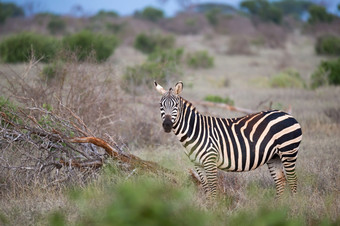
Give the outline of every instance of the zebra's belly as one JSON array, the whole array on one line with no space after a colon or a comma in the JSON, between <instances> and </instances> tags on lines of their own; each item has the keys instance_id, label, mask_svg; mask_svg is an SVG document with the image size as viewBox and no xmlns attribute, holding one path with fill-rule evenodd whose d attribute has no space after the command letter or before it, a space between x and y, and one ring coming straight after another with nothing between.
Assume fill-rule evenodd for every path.
<instances>
[{"instance_id":1,"label":"zebra's belly","mask_svg":"<svg viewBox=\"0 0 340 226\"><path fill-rule=\"evenodd\" d=\"M267 163L273 156L276 152L276 148L275 148L268 150L267 149L261 150L256 150L252 148L246 151L242 150L237 150L239 149L232 150L228 153L224 151L219 152L220 154L217 164L217 167L222 170L227 171L239 172L250 171L255 169Z\"/></svg>"}]
</instances>

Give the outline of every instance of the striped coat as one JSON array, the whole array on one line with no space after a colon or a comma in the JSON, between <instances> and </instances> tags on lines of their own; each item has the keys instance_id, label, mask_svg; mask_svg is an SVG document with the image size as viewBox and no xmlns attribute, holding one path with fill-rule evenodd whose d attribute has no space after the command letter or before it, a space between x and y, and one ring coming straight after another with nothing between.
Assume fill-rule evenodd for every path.
<instances>
[{"instance_id":1,"label":"striped coat","mask_svg":"<svg viewBox=\"0 0 340 226\"><path fill-rule=\"evenodd\" d=\"M166 132L173 131L185 148L185 153L195 165L195 169L199 175L205 191L208 195L215 196L216 192L217 172L217 168L226 171L235 171L240 172L253 170L262 165L267 164L271 174L275 182L278 198L282 193L287 180L293 193L295 193L297 181L295 171L295 166L298 150L302 137L302 132L299 123L290 115L284 112L275 110L261 112L239 118L230 119L208 116L200 114L190 102L182 98L179 94L184 86L181 82L176 84L175 89L170 89L166 91L159 85L155 83L157 90L163 94L160 105L163 122L163 127Z\"/></svg>"}]
</instances>

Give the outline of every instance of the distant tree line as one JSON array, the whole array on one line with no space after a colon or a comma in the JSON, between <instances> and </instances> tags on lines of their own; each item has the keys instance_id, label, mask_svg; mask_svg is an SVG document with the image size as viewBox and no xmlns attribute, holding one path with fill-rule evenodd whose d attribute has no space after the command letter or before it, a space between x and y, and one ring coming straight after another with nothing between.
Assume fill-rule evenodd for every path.
<instances>
[{"instance_id":1,"label":"distant tree line","mask_svg":"<svg viewBox=\"0 0 340 226\"><path fill-rule=\"evenodd\" d=\"M336 16L328 13L325 7L317 5L312 2L304 0L287 0L275 1L271 2L267 0L246 0L241 2L240 7L247 13L264 21L268 21L280 24L284 16L292 16L296 18L301 18L304 14L308 13L309 17L308 22L312 24L320 22L331 22ZM340 3L337 8L340 9Z\"/></svg>"},{"instance_id":2,"label":"distant tree line","mask_svg":"<svg viewBox=\"0 0 340 226\"><path fill-rule=\"evenodd\" d=\"M241 12L264 21L280 24L285 16L292 16L299 19L304 15L309 15L308 22L312 24L323 22L332 22L336 16L327 12L326 8L307 0L282 0L278 1L260 0L245 0L240 3ZM178 0L179 3L186 2L186 4L181 4L186 6L195 12L204 13L211 24L215 26L218 22L217 16L223 14L233 14L240 13L240 11L236 9L231 5L219 3L213 3L193 4L189 7L187 3L193 1L183 0ZM0 24L5 22L7 18L23 16L25 15L24 10L20 7L13 3L4 3L0 2ZM142 10L135 11L134 16L138 18L149 20L155 22L165 17L164 12L160 9L149 6ZM113 11L107 11L101 10L93 17L100 18L109 16L112 17L118 17L119 15ZM340 12L340 3L337 7ZM166 0L162 0L162 2L166 2Z\"/></svg>"},{"instance_id":3,"label":"distant tree line","mask_svg":"<svg viewBox=\"0 0 340 226\"><path fill-rule=\"evenodd\" d=\"M13 3L4 3L0 2L0 24L5 22L7 18L12 17L17 17L24 16L24 10L20 7Z\"/></svg>"}]
</instances>

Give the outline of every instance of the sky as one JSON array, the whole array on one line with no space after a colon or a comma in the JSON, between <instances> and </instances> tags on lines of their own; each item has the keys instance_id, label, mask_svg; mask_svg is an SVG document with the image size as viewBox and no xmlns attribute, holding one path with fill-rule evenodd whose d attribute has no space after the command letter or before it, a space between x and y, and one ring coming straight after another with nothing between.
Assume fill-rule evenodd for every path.
<instances>
[{"instance_id":1,"label":"sky","mask_svg":"<svg viewBox=\"0 0 340 226\"><path fill-rule=\"evenodd\" d=\"M27 15L31 15L34 13L43 12L47 12L64 15L83 16L90 16L96 14L100 10L105 10L107 11L112 10L118 12L119 15L123 16L132 15L137 10L141 10L147 6L151 6L162 9L165 12L166 16L174 16L181 8L178 2L180 0L0 0L0 2L12 2L24 8ZM211 2L222 3L226 3L237 7L242 0L193 0L193 2L204 3ZM337 6L340 2L339 0L312 0L315 2L326 2L329 10L333 13L337 13ZM80 8L76 6L81 6Z\"/></svg>"},{"instance_id":2,"label":"sky","mask_svg":"<svg viewBox=\"0 0 340 226\"><path fill-rule=\"evenodd\" d=\"M171 0L163 1L164 3L160 0L0 0L0 2L12 2L24 8L27 13L30 14L40 12L49 12L59 14L74 14L76 6L81 6L83 15L92 15L97 13L100 9L107 10L113 10L117 12L122 16L131 15L137 10L141 10L147 6L151 6L156 7L161 9L165 12L167 16L172 16L181 9L179 3L178 5L178 0ZM234 6L238 6L241 0L196 0L196 2L202 3L211 2L226 3L230 4Z\"/></svg>"}]
</instances>

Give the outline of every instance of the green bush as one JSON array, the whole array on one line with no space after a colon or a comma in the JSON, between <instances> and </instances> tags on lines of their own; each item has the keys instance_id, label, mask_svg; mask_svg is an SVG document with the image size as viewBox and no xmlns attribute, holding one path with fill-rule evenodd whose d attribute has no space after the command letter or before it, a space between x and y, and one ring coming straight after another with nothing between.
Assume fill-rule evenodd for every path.
<instances>
[{"instance_id":1,"label":"green bush","mask_svg":"<svg viewBox=\"0 0 340 226\"><path fill-rule=\"evenodd\" d=\"M214 66L214 59L211 55L210 57L207 51L195 51L197 52L189 53L187 56L186 63L187 61L188 66L192 67L193 68L210 68Z\"/></svg>"},{"instance_id":2,"label":"green bush","mask_svg":"<svg viewBox=\"0 0 340 226\"><path fill-rule=\"evenodd\" d=\"M59 43L56 39L47 36L26 32L17 34L13 35L3 40L0 44L0 56L4 62L10 63L25 62L29 61L30 57L34 54L37 60L41 58L43 62L47 62L55 56Z\"/></svg>"},{"instance_id":3,"label":"green bush","mask_svg":"<svg viewBox=\"0 0 340 226\"><path fill-rule=\"evenodd\" d=\"M303 223L302 219L296 218L297 217L293 218L288 217L289 212L287 208L279 207L281 208L275 209L271 209L267 207L260 207L255 213L251 211L240 211L233 215L229 220L228 225L233 225L252 226L275 225L286 226L303 225Z\"/></svg>"},{"instance_id":4,"label":"green bush","mask_svg":"<svg viewBox=\"0 0 340 226\"><path fill-rule=\"evenodd\" d=\"M114 11L110 11L100 10L97 14L91 17L91 19L102 19L108 17L116 18L120 16L119 15L118 13Z\"/></svg>"},{"instance_id":5,"label":"green bush","mask_svg":"<svg viewBox=\"0 0 340 226\"><path fill-rule=\"evenodd\" d=\"M123 77L123 80L127 83L132 85L133 86L147 85L150 86L152 85L154 80L160 81L158 82L162 84L166 83L167 71L163 66L164 65L154 62L145 62L143 64L131 67L127 67L125 73Z\"/></svg>"},{"instance_id":6,"label":"green bush","mask_svg":"<svg viewBox=\"0 0 340 226\"><path fill-rule=\"evenodd\" d=\"M162 84L166 83L169 79L181 73L179 66L180 65L183 52L183 49L179 48L177 49L161 50L159 49L150 54L147 61L145 63L131 67L127 67L125 73L123 77L123 86L125 90L131 92L136 93L137 87L142 86L152 87L154 80Z\"/></svg>"},{"instance_id":7,"label":"green bush","mask_svg":"<svg viewBox=\"0 0 340 226\"><path fill-rule=\"evenodd\" d=\"M134 43L134 47L144 53L148 54L154 52L155 50L172 48L174 46L175 42L175 38L171 35L165 35L165 36L158 34L146 34L142 33L138 35L137 36Z\"/></svg>"},{"instance_id":8,"label":"green bush","mask_svg":"<svg viewBox=\"0 0 340 226\"><path fill-rule=\"evenodd\" d=\"M5 22L7 18L13 17L17 17L24 16L24 10L20 7L13 3L4 3L0 2L0 24Z\"/></svg>"},{"instance_id":9,"label":"green bush","mask_svg":"<svg viewBox=\"0 0 340 226\"><path fill-rule=\"evenodd\" d=\"M234 105L234 101L228 97L223 98L219 96L215 95L208 95L203 99L206 101L217 103L224 103L230 105L234 106L232 105Z\"/></svg>"},{"instance_id":10,"label":"green bush","mask_svg":"<svg viewBox=\"0 0 340 226\"><path fill-rule=\"evenodd\" d=\"M210 216L202 210L195 206L190 199L193 196L184 188L179 189L170 184L165 184L155 180L142 178L135 181L121 182L116 185L109 185L105 187L103 191L99 191L94 187L91 189L77 189L73 191L70 196L72 204L74 202L75 211L79 212L78 216L75 220L75 225L117 225L115 226L136 225L146 226L153 225L164 225L169 226L176 225L195 225L199 226L208 225ZM51 225L67 225L67 214L60 211L56 211L49 217Z\"/></svg>"},{"instance_id":11,"label":"green bush","mask_svg":"<svg viewBox=\"0 0 340 226\"><path fill-rule=\"evenodd\" d=\"M241 8L245 9L247 13L250 13L251 15L256 16L262 20L265 21L269 22L273 22L277 24L280 24L282 20L282 10L279 8L274 4L266 0L245 0L241 2Z\"/></svg>"},{"instance_id":12,"label":"green bush","mask_svg":"<svg viewBox=\"0 0 340 226\"><path fill-rule=\"evenodd\" d=\"M209 10L205 13L205 16L211 25L217 25L218 23L218 17L221 13L221 9L217 8L213 8Z\"/></svg>"},{"instance_id":13,"label":"green bush","mask_svg":"<svg viewBox=\"0 0 340 226\"><path fill-rule=\"evenodd\" d=\"M65 21L60 18L56 17L53 17L49 22L47 25L47 27L50 33L53 34L63 33L65 31L66 25Z\"/></svg>"},{"instance_id":14,"label":"green bush","mask_svg":"<svg viewBox=\"0 0 340 226\"><path fill-rule=\"evenodd\" d=\"M321 86L330 84L331 85L340 85L340 58L339 58L335 60L323 61L321 63L311 77L311 88L316 88Z\"/></svg>"},{"instance_id":15,"label":"green bush","mask_svg":"<svg viewBox=\"0 0 340 226\"><path fill-rule=\"evenodd\" d=\"M18 124L22 124L22 120L13 112L17 112L17 106L7 98L0 96L0 112L5 114L5 119L6 118L13 122L17 123ZM0 120L1 124L0 125L6 127L10 125L4 120ZM4 117L4 115L0 114L0 118L3 117Z\"/></svg>"},{"instance_id":16,"label":"green bush","mask_svg":"<svg viewBox=\"0 0 340 226\"><path fill-rule=\"evenodd\" d=\"M75 52L79 61L83 61L93 52L96 58L100 62L105 61L114 51L118 43L116 37L112 35L106 35L96 34L92 32L88 31L81 31L81 32L68 36L63 39L63 45L65 49Z\"/></svg>"},{"instance_id":17,"label":"green bush","mask_svg":"<svg viewBox=\"0 0 340 226\"><path fill-rule=\"evenodd\" d=\"M159 20L160 19L164 18L164 12L162 10L152 7L145 7L142 12L137 11L136 13L135 11L135 17L144 19L149 20L153 22L155 22Z\"/></svg>"},{"instance_id":18,"label":"green bush","mask_svg":"<svg viewBox=\"0 0 340 226\"><path fill-rule=\"evenodd\" d=\"M122 31L126 26L126 23L113 23L109 22L107 23L106 24L106 28L109 32L118 33Z\"/></svg>"},{"instance_id":19,"label":"green bush","mask_svg":"<svg viewBox=\"0 0 340 226\"><path fill-rule=\"evenodd\" d=\"M340 56L340 37L335 36L331 35L326 35L318 37L315 48L317 54L322 54L331 55Z\"/></svg>"},{"instance_id":20,"label":"green bush","mask_svg":"<svg viewBox=\"0 0 340 226\"><path fill-rule=\"evenodd\" d=\"M57 61L52 63L51 64L45 65L42 71L41 75L41 79L47 82L48 83L53 80L58 78L61 77L62 72L63 68L63 64L61 61Z\"/></svg>"},{"instance_id":21,"label":"green bush","mask_svg":"<svg viewBox=\"0 0 340 226\"><path fill-rule=\"evenodd\" d=\"M311 24L320 23L329 23L333 21L335 17L334 15L328 13L325 7L313 4L313 5L310 6L308 11L309 13L309 17L308 22Z\"/></svg>"},{"instance_id":22,"label":"green bush","mask_svg":"<svg viewBox=\"0 0 340 226\"><path fill-rule=\"evenodd\" d=\"M163 64L166 63L180 64L183 54L184 51L183 48L175 48L177 49L158 50L153 52L148 56L148 60L151 61L161 63Z\"/></svg>"},{"instance_id":23,"label":"green bush","mask_svg":"<svg viewBox=\"0 0 340 226\"><path fill-rule=\"evenodd\" d=\"M303 80L298 72L294 70L288 69L278 74L273 76L269 81L270 86L272 87L291 88L305 88L306 86L305 81Z\"/></svg>"}]
</instances>

